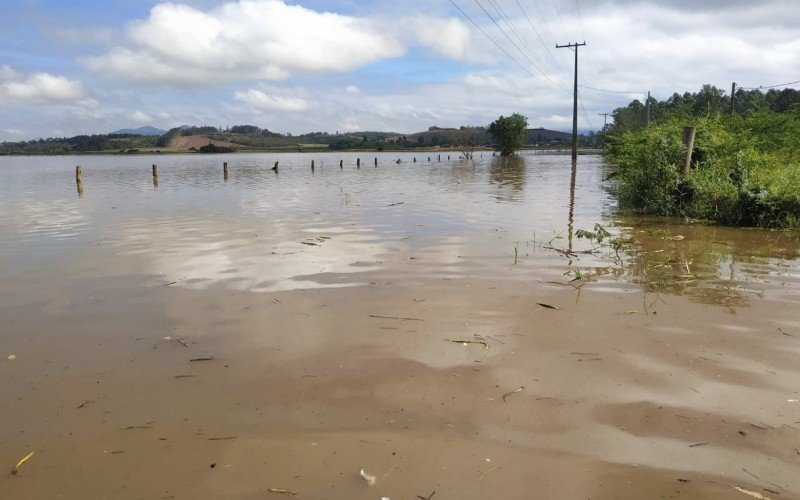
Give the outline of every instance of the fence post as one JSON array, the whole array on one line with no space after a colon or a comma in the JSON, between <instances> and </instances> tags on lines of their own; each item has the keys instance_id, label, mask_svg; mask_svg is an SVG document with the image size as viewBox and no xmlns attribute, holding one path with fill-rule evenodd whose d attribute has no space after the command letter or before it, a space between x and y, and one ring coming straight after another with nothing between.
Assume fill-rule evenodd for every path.
<instances>
[{"instance_id":1,"label":"fence post","mask_svg":"<svg viewBox=\"0 0 800 500\"><path fill-rule=\"evenodd\" d=\"M685 162L681 171L682 176L686 176L691 168L691 163L694 146L696 131L696 127L684 127L683 132L683 143L687 148L687 152Z\"/></svg>"}]
</instances>

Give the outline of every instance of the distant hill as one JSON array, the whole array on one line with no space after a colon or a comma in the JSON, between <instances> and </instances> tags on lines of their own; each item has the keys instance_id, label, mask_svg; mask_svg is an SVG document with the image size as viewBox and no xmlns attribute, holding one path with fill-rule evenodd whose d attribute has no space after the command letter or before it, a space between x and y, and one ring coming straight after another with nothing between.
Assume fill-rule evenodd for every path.
<instances>
[{"instance_id":1,"label":"distant hill","mask_svg":"<svg viewBox=\"0 0 800 500\"><path fill-rule=\"evenodd\" d=\"M147 136L159 136L163 135L166 131L150 126L146 126L135 129L122 129L112 132L112 134L140 135Z\"/></svg>"}]
</instances>

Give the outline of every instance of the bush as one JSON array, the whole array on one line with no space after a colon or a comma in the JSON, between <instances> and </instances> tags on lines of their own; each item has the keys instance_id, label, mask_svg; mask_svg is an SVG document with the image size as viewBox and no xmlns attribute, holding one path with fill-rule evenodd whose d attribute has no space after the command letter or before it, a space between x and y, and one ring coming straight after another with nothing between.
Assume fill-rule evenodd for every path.
<instances>
[{"instance_id":1,"label":"bush","mask_svg":"<svg viewBox=\"0 0 800 500\"><path fill-rule=\"evenodd\" d=\"M618 167L616 191L622 208L643 210L647 213L662 215L681 215L694 218L712 220L723 224L768 227L800 227L800 114L789 112L780 114L770 111L760 111L744 116L719 115L696 119L697 132L691 170L685 177L679 174L687 153L681 139L686 119L674 118L648 128L629 131L608 138L607 157Z\"/></svg>"}]
</instances>

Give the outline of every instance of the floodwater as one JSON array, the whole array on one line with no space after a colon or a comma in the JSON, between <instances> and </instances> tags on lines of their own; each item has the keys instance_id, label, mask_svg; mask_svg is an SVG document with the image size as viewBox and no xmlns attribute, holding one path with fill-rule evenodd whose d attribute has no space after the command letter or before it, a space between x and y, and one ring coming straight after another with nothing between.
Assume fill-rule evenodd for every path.
<instances>
[{"instance_id":1,"label":"floodwater","mask_svg":"<svg viewBox=\"0 0 800 500\"><path fill-rule=\"evenodd\" d=\"M673 220L637 218L618 214L601 156L580 156L574 176L568 156L533 155L516 158L437 159L435 153L401 154L360 154L345 154L0 158L0 465L0 496L7 498L259 498L358 499L498 499L563 498L800 498L800 242L796 233L714 227ZM574 234L578 229L594 231L597 223L612 234L599 246ZM13 464L31 452L35 454L12 475ZM75 181L75 164L84 167L80 190ZM377 479L372 486L358 475L361 468ZM158 164L157 187L150 172ZM221 162L230 164L226 181Z\"/></svg>"}]
</instances>

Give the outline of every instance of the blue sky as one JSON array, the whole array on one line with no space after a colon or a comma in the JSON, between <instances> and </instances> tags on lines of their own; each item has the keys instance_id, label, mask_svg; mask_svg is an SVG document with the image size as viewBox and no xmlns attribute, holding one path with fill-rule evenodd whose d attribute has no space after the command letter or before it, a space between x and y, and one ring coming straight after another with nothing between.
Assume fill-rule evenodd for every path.
<instances>
[{"instance_id":1,"label":"blue sky","mask_svg":"<svg viewBox=\"0 0 800 500\"><path fill-rule=\"evenodd\" d=\"M432 126L484 125L503 113L522 112L532 125L568 131L571 125L572 51L554 48L554 44L586 40L588 46L581 50L580 84L601 89L632 92L624 95L581 88L580 129L596 130L603 124L601 115L651 90L657 98L666 98L674 91L696 91L704 82L728 89L733 80L746 87L800 80L800 10L793 1L691 0L638 1L628 0L453 0L485 33L480 32L450 1L371 1L193 0L169 2L146 0L10 0L0 20L0 140L19 140L43 137L107 132L120 128L152 125L164 129L182 124L213 125L253 124L279 132L374 130L412 132Z\"/></svg>"}]
</instances>

